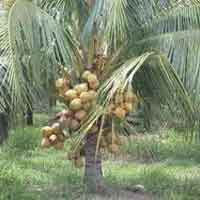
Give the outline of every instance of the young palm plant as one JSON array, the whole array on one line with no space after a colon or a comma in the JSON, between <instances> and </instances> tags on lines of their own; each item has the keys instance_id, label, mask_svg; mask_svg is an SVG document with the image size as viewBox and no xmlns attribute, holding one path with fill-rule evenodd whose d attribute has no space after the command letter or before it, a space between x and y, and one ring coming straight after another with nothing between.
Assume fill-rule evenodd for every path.
<instances>
[{"instance_id":1,"label":"young palm plant","mask_svg":"<svg viewBox=\"0 0 200 200\"><path fill-rule=\"evenodd\" d=\"M42 0L38 1L22 0L11 1L7 0L7 13L0 27L0 45L4 50L3 54L7 57L8 66L6 75L2 81L0 91L5 101L9 95L9 106L16 112L16 108L23 108L25 103L29 104L35 97L40 98L43 90L44 80L48 81L48 77L56 79L59 74L57 69L62 65L66 67L61 77L56 83L61 100L66 104L67 109L56 116L55 122L44 128L42 146L47 147L52 145L58 149L63 148L63 141L67 138L69 132L73 140L72 153L70 157L77 166L81 166L79 157L85 155L85 181L91 190L98 191L104 188L101 161L101 153L107 150L116 153L121 142L118 135L121 133L125 134L132 131L131 121L131 113L135 112L138 101L146 101L155 102L163 106L167 106L172 110L183 114L183 118L191 128L194 124L193 108L184 86L175 69L179 69L182 67L174 68L167 59L168 56L174 64L187 55L188 58L194 47L187 51L183 51L181 44L196 45L200 37L193 37L198 30L200 9L198 2L168 1L165 7L156 0L75 0ZM8 95L3 95L3 88L7 90ZM195 73L197 79L200 73ZM173 52L177 51L178 55Z\"/></svg>"}]
</instances>

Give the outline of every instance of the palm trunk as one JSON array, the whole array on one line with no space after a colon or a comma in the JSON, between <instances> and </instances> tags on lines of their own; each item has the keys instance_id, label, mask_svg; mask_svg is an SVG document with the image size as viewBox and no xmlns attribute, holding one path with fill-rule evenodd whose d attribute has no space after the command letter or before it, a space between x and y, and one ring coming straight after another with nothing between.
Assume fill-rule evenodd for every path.
<instances>
[{"instance_id":1,"label":"palm trunk","mask_svg":"<svg viewBox=\"0 0 200 200\"><path fill-rule=\"evenodd\" d=\"M28 107L26 115L26 121L28 126L33 126L33 112L31 108L29 107Z\"/></svg>"},{"instance_id":2,"label":"palm trunk","mask_svg":"<svg viewBox=\"0 0 200 200\"><path fill-rule=\"evenodd\" d=\"M98 155L94 155L96 154L97 134L88 134L87 139L86 137L85 152L85 157L86 161L85 166L85 178L84 178L87 188L89 192L101 192L103 188L103 179L102 166L101 155L99 151L97 154Z\"/></svg>"},{"instance_id":3,"label":"palm trunk","mask_svg":"<svg viewBox=\"0 0 200 200\"><path fill-rule=\"evenodd\" d=\"M0 144L1 144L3 143L6 138L7 140L8 134L8 115L5 113L0 113Z\"/></svg>"},{"instance_id":4,"label":"palm trunk","mask_svg":"<svg viewBox=\"0 0 200 200\"><path fill-rule=\"evenodd\" d=\"M49 97L49 107L52 108L56 106L56 99L53 95Z\"/></svg>"}]
</instances>

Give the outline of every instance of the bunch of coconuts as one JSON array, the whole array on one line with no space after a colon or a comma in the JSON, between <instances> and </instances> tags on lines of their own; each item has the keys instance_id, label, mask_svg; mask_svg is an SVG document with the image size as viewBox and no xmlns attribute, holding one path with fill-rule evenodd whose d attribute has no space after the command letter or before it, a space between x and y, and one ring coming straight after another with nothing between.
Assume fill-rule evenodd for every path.
<instances>
[{"instance_id":1,"label":"bunch of coconuts","mask_svg":"<svg viewBox=\"0 0 200 200\"><path fill-rule=\"evenodd\" d=\"M42 128L43 137L42 142L42 147L48 148L52 146L56 149L62 149L64 146L64 141L69 138L71 134L75 131L79 129L84 120L86 119L91 108L96 104L97 90L99 86L99 81L94 73L88 71L84 71L81 77L81 82L78 84L72 87L70 79L66 76L57 80L56 85L59 97L61 97L66 105L67 105L68 109L64 110L56 115L55 122L50 126ZM138 101L137 96L132 92L132 88L125 89L127 90L118 89L111 100L107 110L107 115L109 119L114 116L120 119L124 119L129 112L135 111ZM103 151L107 151L111 153L116 154L120 151L120 145L122 145L122 139L117 133L113 133L110 128L105 128L104 126L101 136L99 137L98 146L99 150ZM72 161L75 167L79 168L84 166L84 159L85 153L84 148L84 144L80 143L75 150L71 149L68 153L68 159ZM92 126L93 127L89 130L89 134L97 134L99 130L98 122Z\"/></svg>"},{"instance_id":2,"label":"bunch of coconuts","mask_svg":"<svg viewBox=\"0 0 200 200\"><path fill-rule=\"evenodd\" d=\"M99 148L107 151L113 154L115 154L119 153L120 149L120 147L122 144L123 143L121 138L117 133L113 133L112 131L105 130L102 135L101 137L100 144Z\"/></svg>"},{"instance_id":3,"label":"bunch of coconuts","mask_svg":"<svg viewBox=\"0 0 200 200\"><path fill-rule=\"evenodd\" d=\"M136 95L137 94L134 94L131 88L129 88L126 90L118 89L115 94L111 101L111 102L108 107L108 114L113 115L120 119L124 119L127 115L128 113L133 112L136 110L138 103L138 99Z\"/></svg>"},{"instance_id":4,"label":"bunch of coconuts","mask_svg":"<svg viewBox=\"0 0 200 200\"><path fill-rule=\"evenodd\" d=\"M60 79L56 80L55 85L58 92L58 95L61 97L63 97L66 91L70 90L69 89L70 81L66 78L68 77L63 77L65 78L58 78Z\"/></svg>"},{"instance_id":5,"label":"bunch of coconuts","mask_svg":"<svg viewBox=\"0 0 200 200\"><path fill-rule=\"evenodd\" d=\"M52 146L57 149L63 149L64 145L64 141L70 137L69 132L72 133L80 128L81 124L86 118L90 109L96 102L97 93L96 91L99 86L99 81L94 73L85 70L81 77L81 83L71 87L70 81L67 77L61 78L57 80L55 84L58 92L59 97L62 97L63 101L64 101L68 108L57 114L54 120L55 121L51 126L43 127L42 130L43 138L41 144L43 148L48 148ZM83 161L81 156L84 154L79 152L83 151L83 147L81 144L73 155L69 156L74 163L77 168L83 166ZM94 133L98 132L98 127L95 123L90 130L90 133Z\"/></svg>"},{"instance_id":6,"label":"bunch of coconuts","mask_svg":"<svg viewBox=\"0 0 200 200\"><path fill-rule=\"evenodd\" d=\"M75 131L79 129L81 124L86 118L91 107L95 104L96 100L97 93L96 90L97 90L99 86L99 82L96 75L92 73L89 71L85 71L82 75L81 79L81 83L78 84L72 87L70 85L70 81L65 78L63 79L58 79L56 82L56 87L58 90L60 98L61 96L68 107L69 109L69 115L67 116L66 127L72 131Z\"/></svg>"},{"instance_id":7,"label":"bunch of coconuts","mask_svg":"<svg viewBox=\"0 0 200 200\"><path fill-rule=\"evenodd\" d=\"M62 130L60 123L55 123L51 126L46 126L42 128L42 133L43 139L42 137L41 145L43 148L47 148L54 147L55 149L60 150L64 148L64 143L66 139L68 139L69 135L68 137L67 133Z\"/></svg>"}]
</instances>

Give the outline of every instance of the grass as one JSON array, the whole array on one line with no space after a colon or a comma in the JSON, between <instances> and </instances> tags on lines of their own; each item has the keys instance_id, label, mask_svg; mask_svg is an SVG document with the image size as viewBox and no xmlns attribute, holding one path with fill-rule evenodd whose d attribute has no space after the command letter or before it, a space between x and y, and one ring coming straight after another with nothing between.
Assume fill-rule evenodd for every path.
<instances>
[{"instance_id":1,"label":"grass","mask_svg":"<svg viewBox=\"0 0 200 200\"><path fill-rule=\"evenodd\" d=\"M73 195L77 195L77 189L81 189L81 185L80 183L81 177L81 173L72 166L70 162L65 159L65 153L52 150L43 151L39 149L35 149L34 151L24 152L24 154L15 151L15 157L13 151L11 157L6 155L10 155L9 152L1 152L1 154L4 154L3 159L0 160L0 191L4 191L0 197L1 200L5 200L9 199L14 200L27 200L32 199L36 200L57 199L72 199ZM73 194L74 190L76 194Z\"/></svg>"},{"instance_id":2,"label":"grass","mask_svg":"<svg viewBox=\"0 0 200 200\"><path fill-rule=\"evenodd\" d=\"M128 159L124 160L120 159L110 159L104 162L104 169L105 179L108 184L118 186L124 188L130 188L137 184L141 184L145 186L146 191L151 193L155 196L155 200L198 200L200 195L200 145L194 143L188 144L184 143L182 136L178 135L174 130L170 130L165 136L148 136L136 137L123 147L123 153L128 154ZM56 151L52 149L46 150L39 149L40 133L40 129L36 127L34 128L19 128L12 132L8 141L0 150L0 200L67 200L71 200L81 196L84 191L84 186L82 183L83 170L76 170L66 158L66 151ZM47 119L43 115L41 120Z\"/></svg>"},{"instance_id":3,"label":"grass","mask_svg":"<svg viewBox=\"0 0 200 200\"><path fill-rule=\"evenodd\" d=\"M137 159L137 160L152 161L168 161L172 160L176 162L177 160L181 160L182 161L186 160L186 164L188 160L200 163L200 146L198 142L187 142L185 141L185 137L181 134L172 129L171 130L163 131L163 135L156 135L158 134L153 135L137 136L131 138L127 144L123 146L123 150L124 152L128 152L131 157Z\"/></svg>"}]
</instances>

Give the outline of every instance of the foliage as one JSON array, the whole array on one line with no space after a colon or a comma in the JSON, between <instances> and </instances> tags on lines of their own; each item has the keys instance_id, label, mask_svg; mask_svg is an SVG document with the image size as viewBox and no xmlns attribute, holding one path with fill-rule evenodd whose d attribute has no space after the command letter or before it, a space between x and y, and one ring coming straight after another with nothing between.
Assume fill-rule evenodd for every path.
<instances>
[{"instance_id":1,"label":"foliage","mask_svg":"<svg viewBox=\"0 0 200 200\"><path fill-rule=\"evenodd\" d=\"M1 87L5 86L7 94L5 98L12 109L19 108L23 108L35 99L41 98L41 94L45 95L45 85L47 85L49 80L53 78L56 73L58 63L64 63L67 67L70 60L67 45L67 39L69 35L67 32L64 33L56 21L45 12L29 1L21 0L17 0L10 9L5 17L1 21L0 35L1 47L3 50L2 56L7 58L7 72L4 78L1 82ZM1 95L5 96L4 92L1 89ZM42 93L38 94L42 89Z\"/></svg>"},{"instance_id":2,"label":"foliage","mask_svg":"<svg viewBox=\"0 0 200 200\"><path fill-rule=\"evenodd\" d=\"M12 153L18 152L19 153L27 153L36 149L37 148L38 148L40 141L40 129L38 128L33 128L25 127L23 128L17 128L14 130L10 131L10 136L8 141L4 145L5 150Z\"/></svg>"}]
</instances>

